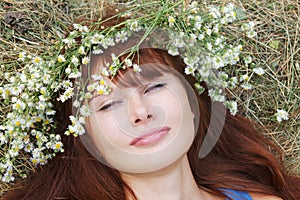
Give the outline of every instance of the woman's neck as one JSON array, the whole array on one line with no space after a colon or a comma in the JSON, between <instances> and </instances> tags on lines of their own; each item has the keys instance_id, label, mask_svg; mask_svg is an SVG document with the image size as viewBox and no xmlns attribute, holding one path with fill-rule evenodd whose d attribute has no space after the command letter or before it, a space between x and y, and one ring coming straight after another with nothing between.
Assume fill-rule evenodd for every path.
<instances>
[{"instance_id":1,"label":"woman's neck","mask_svg":"<svg viewBox=\"0 0 300 200\"><path fill-rule=\"evenodd\" d=\"M121 173L122 179L129 185L136 195L138 200L171 200L182 200L187 199L192 200L211 199L209 194L204 191L199 189L196 183L192 174L190 166L186 155L174 163L167 167L163 169L158 171L145 174L133 174Z\"/></svg>"}]
</instances>

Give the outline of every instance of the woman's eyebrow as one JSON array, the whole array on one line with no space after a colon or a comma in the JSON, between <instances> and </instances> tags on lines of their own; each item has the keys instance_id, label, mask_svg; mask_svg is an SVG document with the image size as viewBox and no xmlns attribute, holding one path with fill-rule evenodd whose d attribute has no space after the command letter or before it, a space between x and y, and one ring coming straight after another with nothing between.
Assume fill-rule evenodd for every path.
<instances>
[{"instance_id":1,"label":"woman's eyebrow","mask_svg":"<svg viewBox=\"0 0 300 200\"><path fill-rule=\"evenodd\" d=\"M113 91L111 92L110 93L106 95L100 94L94 95L91 99L90 98L88 102L89 104L95 101L100 101L100 100L105 98L103 97L107 97L111 96L111 95Z\"/></svg>"}]
</instances>

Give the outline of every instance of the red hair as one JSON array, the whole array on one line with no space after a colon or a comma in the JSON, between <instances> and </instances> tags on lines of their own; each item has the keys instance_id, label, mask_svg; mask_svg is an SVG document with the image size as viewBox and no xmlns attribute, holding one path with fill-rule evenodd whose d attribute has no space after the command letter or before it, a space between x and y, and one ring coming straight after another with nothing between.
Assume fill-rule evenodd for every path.
<instances>
[{"instance_id":1,"label":"red hair","mask_svg":"<svg viewBox=\"0 0 300 200\"><path fill-rule=\"evenodd\" d=\"M260 133L257 132L251 121L239 115L233 116L227 112L225 121L220 138L213 149L206 157L199 159L198 154L206 133L210 137L214 137L214 132L208 132L211 115L211 102L207 92L205 92L197 97L200 111L200 119L198 132L192 145L188 153L189 162L195 179L199 187L215 195L222 196L221 188L229 188L249 192L260 193L268 195L275 195L287 200L296 200L300 198L300 178L289 175L284 169L281 162L270 151L278 153L278 149ZM65 149L64 153L57 156L46 165L33 174L26 180L22 189L10 191L4 199L32 200L41 199L56 199L125 200L129 193L134 198L134 193L128 185L122 180L119 172L106 166L93 157L85 148L80 139L63 135L68 123L67 116L71 115L71 101L64 104L57 105L57 118L60 123L58 131L61 133ZM174 68L182 74L185 66L181 58L170 56L165 50L151 49L149 48L140 50L139 55L139 61L141 64L150 63L160 63ZM196 82L191 76L185 76L191 85ZM224 109L221 104L216 109Z\"/></svg>"}]
</instances>

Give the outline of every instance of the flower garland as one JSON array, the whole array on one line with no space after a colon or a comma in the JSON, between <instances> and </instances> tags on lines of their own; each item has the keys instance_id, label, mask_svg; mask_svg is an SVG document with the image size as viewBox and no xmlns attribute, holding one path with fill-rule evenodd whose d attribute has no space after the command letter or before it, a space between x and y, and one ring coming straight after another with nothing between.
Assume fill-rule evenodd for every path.
<instances>
[{"instance_id":1,"label":"flower garland","mask_svg":"<svg viewBox=\"0 0 300 200\"><path fill-rule=\"evenodd\" d=\"M134 33L144 31L144 39L151 35L157 29L164 30L169 38L162 48L167 49L169 54L182 56L186 65L185 73L195 77L198 82L195 86L200 94L205 90L200 86L200 82L205 81L209 87L208 93L212 100L222 102L230 111L234 115L237 111L237 103L226 99L223 89L233 89L239 85L244 89L250 89L249 75L238 77L229 75L234 73L227 67L242 62L246 65L251 65L253 59L249 56L242 57L242 45L227 37L223 32L224 27L236 21L244 18L244 13L231 3L223 7L211 6L199 4L195 1L187 5L182 1L164 1L160 0L136 5L128 8L126 12L121 12L113 17L129 17L129 19L112 27L101 29L101 21L94 24L100 26L99 30L91 30L86 26L74 23L74 30L65 38L61 38L56 47L57 55L52 58L42 55L33 55L27 52L20 52L18 60L23 67L22 71L5 73L6 84L0 86L0 100L2 104L9 108L6 117L0 126L0 144L1 148L0 167L0 177L3 182L9 182L14 181L16 176L25 177L28 172L23 155L29 155L31 163L35 165L43 165L58 153L64 151L60 135L56 134L54 105L56 101L64 102L73 97L73 105L78 111L69 117L71 122L64 134L77 136L85 133L84 124L84 117L89 116L91 112L88 106L82 103L86 100L91 98L94 92L105 95L110 92L109 84L105 82L105 77L110 77L115 75L119 69L130 67L137 73L141 72L138 63L134 63L128 58L121 62L116 56L112 54L112 62L98 74L92 74L88 85L84 85L81 78L80 66L89 66L90 54L102 54L108 48L117 44L121 44L128 40ZM241 29L247 36L251 38L256 36L253 22L241 23ZM254 68L253 73L259 75L264 73L263 68ZM132 54L137 52L139 46L137 45L128 51ZM144 9L150 6L159 10L157 11ZM77 87L86 88L86 92L80 92ZM281 113L278 117L284 118L288 117ZM81 43L76 42L76 38L81 38ZM78 80L75 84L71 80Z\"/></svg>"}]
</instances>

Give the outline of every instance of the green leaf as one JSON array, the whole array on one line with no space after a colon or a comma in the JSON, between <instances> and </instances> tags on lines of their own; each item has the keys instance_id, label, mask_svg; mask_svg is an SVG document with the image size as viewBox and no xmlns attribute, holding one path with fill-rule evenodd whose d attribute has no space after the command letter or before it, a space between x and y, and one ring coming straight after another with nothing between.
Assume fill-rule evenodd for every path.
<instances>
[{"instance_id":1,"label":"green leaf","mask_svg":"<svg viewBox=\"0 0 300 200\"><path fill-rule=\"evenodd\" d=\"M272 48L277 50L279 46L280 42L279 40L272 40L269 42L269 46Z\"/></svg>"},{"instance_id":2,"label":"green leaf","mask_svg":"<svg viewBox=\"0 0 300 200\"><path fill-rule=\"evenodd\" d=\"M239 20L243 20L247 18L247 16L245 12L241 9L240 8L236 8L236 11L235 9L237 16L237 17Z\"/></svg>"}]
</instances>

